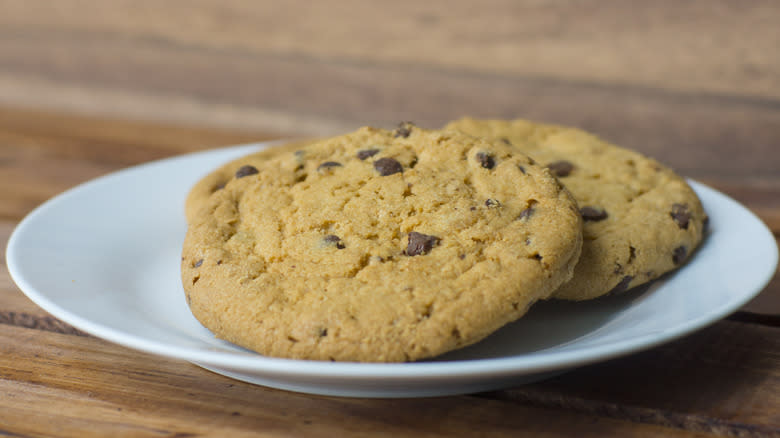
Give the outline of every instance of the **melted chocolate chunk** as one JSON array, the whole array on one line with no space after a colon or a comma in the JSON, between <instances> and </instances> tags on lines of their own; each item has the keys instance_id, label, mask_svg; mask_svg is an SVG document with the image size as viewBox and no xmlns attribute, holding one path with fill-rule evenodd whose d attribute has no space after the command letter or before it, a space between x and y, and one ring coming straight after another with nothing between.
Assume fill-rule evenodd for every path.
<instances>
[{"instance_id":1,"label":"melted chocolate chunk","mask_svg":"<svg viewBox=\"0 0 780 438\"><path fill-rule=\"evenodd\" d=\"M393 132L395 138L400 137L405 138L409 137L414 126L413 122L401 122L397 128Z\"/></svg>"},{"instance_id":2,"label":"melted chocolate chunk","mask_svg":"<svg viewBox=\"0 0 780 438\"><path fill-rule=\"evenodd\" d=\"M403 168L400 162L392 158L381 158L374 162L373 165L376 171L382 176L386 176L394 174L403 172Z\"/></svg>"},{"instance_id":3,"label":"melted chocolate chunk","mask_svg":"<svg viewBox=\"0 0 780 438\"><path fill-rule=\"evenodd\" d=\"M485 206L489 208L497 208L501 206L500 201L499 201L496 199L487 199L485 202Z\"/></svg>"},{"instance_id":4,"label":"melted chocolate chunk","mask_svg":"<svg viewBox=\"0 0 780 438\"><path fill-rule=\"evenodd\" d=\"M535 210L533 207L529 207L521 211L517 218L519 220L529 219L533 214L534 214Z\"/></svg>"},{"instance_id":5,"label":"melted chocolate chunk","mask_svg":"<svg viewBox=\"0 0 780 438\"><path fill-rule=\"evenodd\" d=\"M245 165L241 167L235 172L235 177L237 178L241 178L247 176L259 173L258 169L253 166L249 165Z\"/></svg>"},{"instance_id":6,"label":"melted chocolate chunk","mask_svg":"<svg viewBox=\"0 0 780 438\"><path fill-rule=\"evenodd\" d=\"M192 266L193 268L197 268L201 266L202 265L204 260L203 259L199 259L199 260L193 263Z\"/></svg>"},{"instance_id":7,"label":"melted chocolate chunk","mask_svg":"<svg viewBox=\"0 0 780 438\"><path fill-rule=\"evenodd\" d=\"M556 161L548 164L547 168L551 170L555 176L560 177L565 177L569 175L574 169L574 165L570 162L565 160L559 160L561 161Z\"/></svg>"},{"instance_id":8,"label":"melted chocolate chunk","mask_svg":"<svg viewBox=\"0 0 780 438\"><path fill-rule=\"evenodd\" d=\"M688 227L691 216L687 205L683 204L675 203L672 207L670 214L672 218L677 224L680 229L688 229Z\"/></svg>"},{"instance_id":9,"label":"melted chocolate chunk","mask_svg":"<svg viewBox=\"0 0 780 438\"><path fill-rule=\"evenodd\" d=\"M412 231L408 234L408 244L404 253L409 256L425 255L430 252L433 247L441 240L438 237L424 234Z\"/></svg>"},{"instance_id":10,"label":"melted chocolate chunk","mask_svg":"<svg viewBox=\"0 0 780 438\"><path fill-rule=\"evenodd\" d=\"M374 156L381 151L378 149L363 149L365 150L360 150L357 152L357 156L361 161Z\"/></svg>"},{"instance_id":11,"label":"melted chocolate chunk","mask_svg":"<svg viewBox=\"0 0 780 438\"><path fill-rule=\"evenodd\" d=\"M323 242L328 245L333 245L338 249L344 249L345 247L344 243L343 242L339 236L333 235L328 235L323 238Z\"/></svg>"},{"instance_id":12,"label":"melted chocolate chunk","mask_svg":"<svg viewBox=\"0 0 780 438\"><path fill-rule=\"evenodd\" d=\"M603 208L586 206L581 208L580 209L580 213L584 221L600 221L606 219L608 216L608 214Z\"/></svg>"},{"instance_id":13,"label":"melted chocolate chunk","mask_svg":"<svg viewBox=\"0 0 780 438\"><path fill-rule=\"evenodd\" d=\"M292 154L294 154L295 162L299 164L296 166L296 170L301 170L304 168L305 156L306 152L303 150L297 150Z\"/></svg>"},{"instance_id":14,"label":"melted chocolate chunk","mask_svg":"<svg viewBox=\"0 0 780 438\"><path fill-rule=\"evenodd\" d=\"M673 264L677 265L681 264L686 258L687 254L687 249L684 245L678 247L673 250L672 258Z\"/></svg>"},{"instance_id":15,"label":"melted chocolate chunk","mask_svg":"<svg viewBox=\"0 0 780 438\"><path fill-rule=\"evenodd\" d=\"M625 275L621 280L608 294L618 294L624 292L628 289L630 284L634 277L629 275Z\"/></svg>"},{"instance_id":16,"label":"melted chocolate chunk","mask_svg":"<svg viewBox=\"0 0 780 438\"><path fill-rule=\"evenodd\" d=\"M338 167L342 167L342 164L338 162L332 161L327 161L322 163L317 167L318 172L319 171L329 170Z\"/></svg>"},{"instance_id":17,"label":"melted chocolate chunk","mask_svg":"<svg viewBox=\"0 0 780 438\"><path fill-rule=\"evenodd\" d=\"M476 157L477 161L480 163L481 167L488 169L492 169L495 165L495 161L492 155L488 153L484 152L477 152Z\"/></svg>"}]
</instances>

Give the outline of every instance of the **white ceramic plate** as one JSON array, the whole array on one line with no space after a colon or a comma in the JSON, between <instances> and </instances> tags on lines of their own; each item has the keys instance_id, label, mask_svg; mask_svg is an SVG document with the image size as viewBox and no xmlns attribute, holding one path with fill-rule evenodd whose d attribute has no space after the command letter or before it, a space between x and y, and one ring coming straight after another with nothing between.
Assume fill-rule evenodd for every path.
<instances>
[{"instance_id":1,"label":"white ceramic plate","mask_svg":"<svg viewBox=\"0 0 780 438\"><path fill-rule=\"evenodd\" d=\"M458 394L502 388L534 380L572 368L645 349L685 335L733 312L763 289L776 269L778 254L773 235L753 214L726 196L698 183L692 182L711 218L711 233L687 266L642 290L582 303L547 302L536 305L526 316L478 344L431 361L399 364L369 364L287 360L264 357L217 339L194 319L187 308L179 278L180 250L186 227L182 206L189 188L202 176L220 164L266 145L261 143L193 154L130 168L81 185L41 205L17 226L7 246L7 265L14 280L31 299L54 316L92 335L138 350L187 361L240 380L288 390L331 395L377 397L408 397Z\"/></svg>"}]
</instances>

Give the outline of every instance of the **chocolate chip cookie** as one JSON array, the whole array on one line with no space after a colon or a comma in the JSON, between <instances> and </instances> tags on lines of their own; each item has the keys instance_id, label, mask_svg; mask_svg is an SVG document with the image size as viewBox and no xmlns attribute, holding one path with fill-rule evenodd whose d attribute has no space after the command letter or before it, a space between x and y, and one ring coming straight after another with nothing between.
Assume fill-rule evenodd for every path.
<instances>
[{"instance_id":1,"label":"chocolate chip cookie","mask_svg":"<svg viewBox=\"0 0 780 438\"><path fill-rule=\"evenodd\" d=\"M535 301L546 298L572 275L581 249L582 218L570 193L544 168L502 141L474 137L458 132L429 131L404 123L395 130L369 128L314 143L248 164L237 163L231 177L209 195L190 221L183 248L181 270L188 303L197 320L221 338L269 356L321 360L389 362L425 359L474 343L509 322L521 317Z\"/></svg>"},{"instance_id":2,"label":"chocolate chip cookie","mask_svg":"<svg viewBox=\"0 0 780 438\"><path fill-rule=\"evenodd\" d=\"M611 292L618 293L647 282L678 267L688 259L702 240L708 219L697 196L684 179L665 166L639 153L615 146L581 130L520 120L477 120L465 118L450 123L444 128L500 140L516 150L527 154L549 169L577 199L583 222L583 250L573 278L556 291L554 297L571 300L591 299Z\"/></svg>"}]
</instances>

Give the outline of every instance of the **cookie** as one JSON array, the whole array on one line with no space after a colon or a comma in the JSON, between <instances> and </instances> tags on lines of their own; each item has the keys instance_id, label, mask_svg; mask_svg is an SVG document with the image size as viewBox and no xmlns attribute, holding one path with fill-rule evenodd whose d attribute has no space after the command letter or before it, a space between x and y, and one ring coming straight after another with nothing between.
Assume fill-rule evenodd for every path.
<instances>
[{"instance_id":1,"label":"cookie","mask_svg":"<svg viewBox=\"0 0 780 438\"><path fill-rule=\"evenodd\" d=\"M643 155L608 143L579 129L535 123L523 120L504 121L463 119L450 123L444 128L502 140L516 150L527 154L550 169L578 201L583 220L583 250L573 278L553 294L557 298L572 300L586 300L610 293L618 293L650 281L678 267L688 259L702 240L707 220L700 200L685 180L670 169Z\"/></svg>"},{"instance_id":2,"label":"cookie","mask_svg":"<svg viewBox=\"0 0 780 438\"><path fill-rule=\"evenodd\" d=\"M283 143L270 146L251 154L229 162L221 166L208 174L196 183L189 192L185 202L185 215L188 221L195 216L200 208L213 193L221 189L230 180L235 177L236 173L240 168L249 169L280 153L288 153L293 152L313 142L315 140L303 140L299 141Z\"/></svg>"},{"instance_id":3,"label":"cookie","mask_svg":"<svg viewBox=\"0 0 780 438\"><path fill-rule=\"evenodd\" d=\"M321 360L388 362L420 360L474 343L524 314L533 302L546 298L572 275L581 247L581 218L572 197L548 171L501 141L477 138L458 132L427 131L405 123L394 131L370 128L318 142L292 152L278 154L236 173L224 186L211 194L190 222L183 247L181 269L184 289L193 315L219 337L267 356Z\"/></svg>"}]
</instances>

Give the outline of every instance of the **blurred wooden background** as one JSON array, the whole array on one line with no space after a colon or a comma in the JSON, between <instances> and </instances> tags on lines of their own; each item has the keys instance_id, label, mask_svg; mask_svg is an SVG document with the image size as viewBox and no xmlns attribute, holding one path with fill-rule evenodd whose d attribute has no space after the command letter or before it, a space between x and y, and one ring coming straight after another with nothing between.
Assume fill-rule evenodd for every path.
<instances>
[{"instance_id":1,"label":"blurred wooden background","mask_svg":"<svg viewBox=\"0 0 780 438\"><path fill-rule=\"evenodd\" d=\"M422 1L367 2L358 0L259 2L204 0L107 0L0 0L0 107L13 109L0 114L12 128L94 138L94 158L125 166L166 154L278 136L339 133L367 124L389 127L404 119L432 128L459 116L514 118L522 117L583 127L619 144L642 151L670 165L683 174L712 185L748 205L776 231L780 225L780 119L780 3L773 1L662 1L646 2L554 0ZM135 136L121 155L101 156L100 141L116 135L114 120L146 122L182 127L187 134L169 151L160 129L139 141ZM71 153L61 147L42 150L41 154L82 154L85 143L73 141ZM98 117L75 132L68 131L79 125L57 115ZM19 143L0 143L0 159L12 155L6 151ZM29 183L11 174L3 182L23 186ZM28 204L44 200L50 194L24 199ZM19 109L28 109L34 112L20 116ZM139 127L123 127L129 135Z\"/></svg>"}]
</instances>

